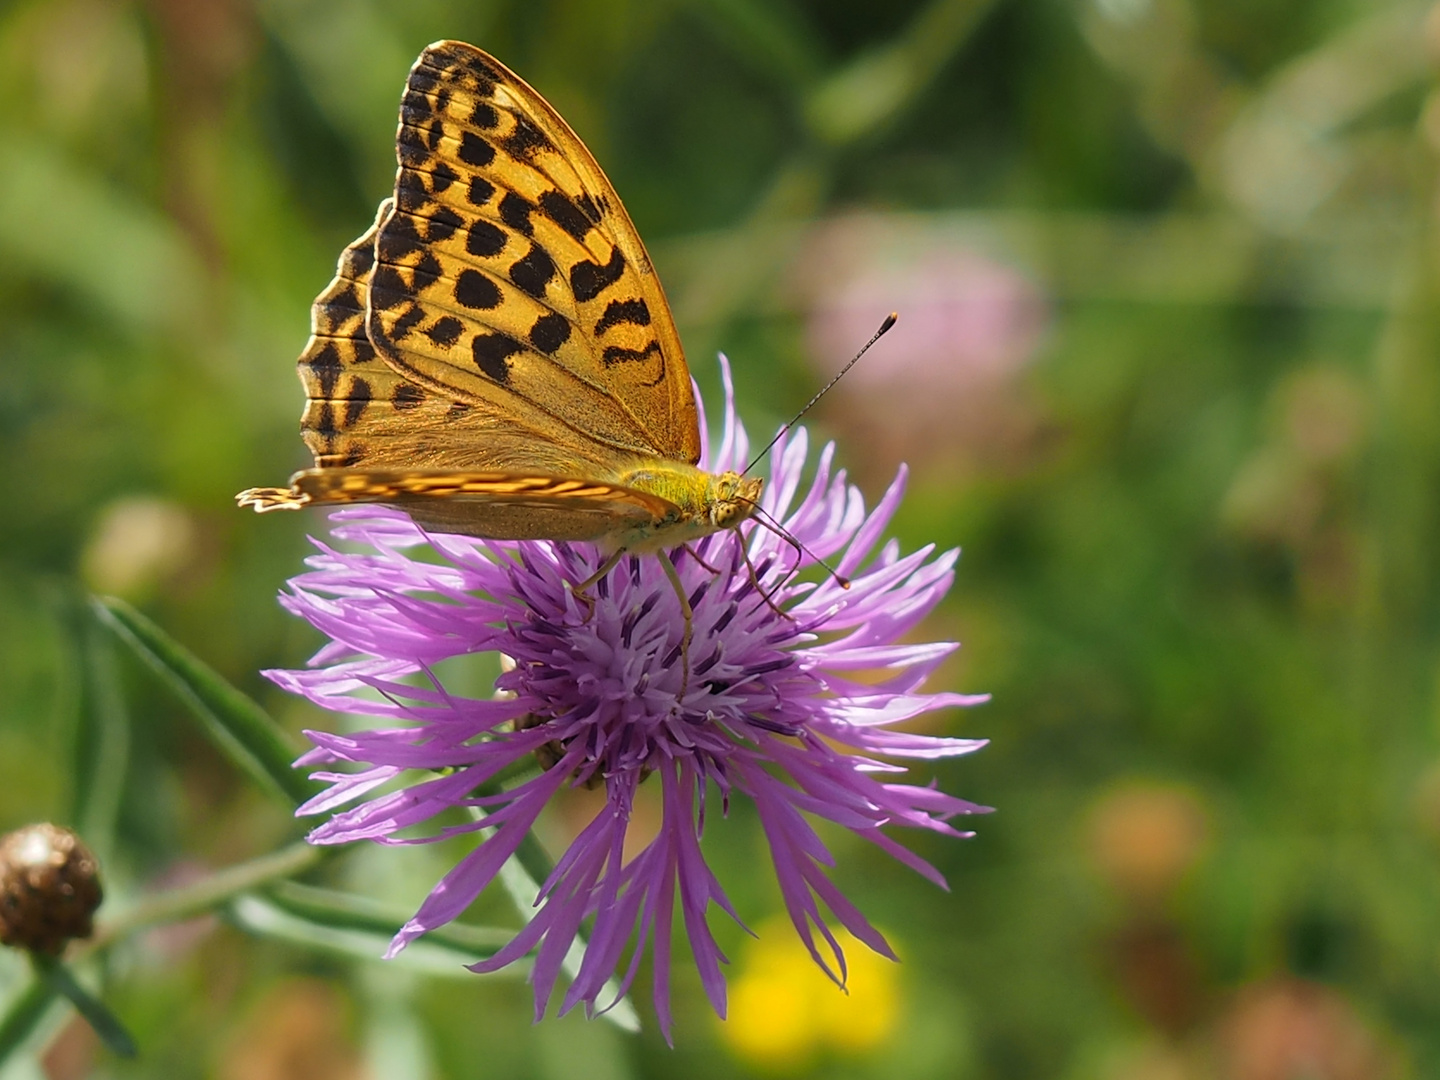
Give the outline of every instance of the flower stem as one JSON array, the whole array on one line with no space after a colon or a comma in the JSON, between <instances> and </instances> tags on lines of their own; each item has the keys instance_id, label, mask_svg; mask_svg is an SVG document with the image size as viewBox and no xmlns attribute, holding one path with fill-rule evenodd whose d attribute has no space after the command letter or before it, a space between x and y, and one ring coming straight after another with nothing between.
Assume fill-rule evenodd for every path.
<instances>
[{"instance_id":1,"label":"flower stem","mask_svg":"<svg viewBox=\"0 0 1440 1080\"><path fill-rule=\"evenodd\" d=\"M331 854L330 850L301 842L259 858L221 870L195 883L154 895L133 905L116 916L101 922L94 936L76 951L75 956L83 957L102 950L141 929L194 917L220 907L237 896L272 882L289 878L318 864Z\"/></svg>"},{"instance_id":2,"label":"flower stem","mask_svg":"<svg viewBox=\"0 0 1440 1080\"><path fill-rule=\"evenodd\" d=\"M120 1057L133 1058L139 1053L136 1044L121 1022L106 1006L79 983L66 965L55 957L40 953L31 953L31 961L39 983L55 995L62 996L69 1000L111 1051Z\"/></svg>"}]
</instances>

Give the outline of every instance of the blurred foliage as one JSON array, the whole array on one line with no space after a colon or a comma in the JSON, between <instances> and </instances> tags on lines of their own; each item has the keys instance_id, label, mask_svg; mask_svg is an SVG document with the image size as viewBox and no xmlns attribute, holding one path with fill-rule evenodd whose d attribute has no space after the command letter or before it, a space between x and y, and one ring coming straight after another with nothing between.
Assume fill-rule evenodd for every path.
<instances>
[{"instance_id":1,"label":"blurred foliage","mask_svg":"<svg viewBox=\"0 0 1440 1080\"><path fill-rule=\"evenodd\" d=\"M172 924L112 950L97 976L143 1053L122 1063L59 1012L11 1076L78 1077L349 1078L793 1075L1024 1078L1394 1078L1440 1074L1440 327L1437 302L1440 7L1399 0L628 0L10 0L0 5L0 442L0 827L47 818L81 825L106 866L107 912L290 843L296 825L211 743L182 702L93 623L84 591L120 594L297 733L317 716L266 686L259 669L300 664L319 642L273 602L318 522L237 512L231 496L303 464L293 360L306 338L308 304L392 184L395 107L409 62L430 39L463 38L495 53L545 93L602 160L656 257L701 384L715 400L717 347L734 359L742 413L757 434L788 417L890 308L902 324L813 418L873 497L905 456L912 490L897 527L906 544L965 545L957 587L930 627L967 645L943 678L995 701L952 721L993 746L938 771L945 788L1000 808L968 843L909 837L953 882L947 895L839 836L837 877L906 959L884 989L889 1030L850 1040L807 1035L787 1057L751 1053L769 1034L712 1025L694 976L679 976L678 1048L572 1017L530 1026L528 995L514 980L453 980L242 936L245 918ZM442 849L352 851L326 866L326 878L404 912L444 869ZM745 808L710 837L716 869L753 926L779 907ZM774 974L730 927L724 937L751 996L796 1002ZM25 965L0 962L0 995L15 996Z\"/></svg>"}]
</instances>

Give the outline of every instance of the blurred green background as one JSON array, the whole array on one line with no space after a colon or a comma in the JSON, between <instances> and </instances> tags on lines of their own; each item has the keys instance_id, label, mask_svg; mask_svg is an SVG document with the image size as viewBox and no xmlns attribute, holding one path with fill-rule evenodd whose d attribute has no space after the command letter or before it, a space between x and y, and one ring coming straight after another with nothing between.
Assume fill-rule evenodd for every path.
<instances>
[{"instance_id":1,"label":"blurred green background","mask_svg":"<svg viewBox=\"0 0 1440 1080\"><path fill-rule=\"evenodd\" d=\"M304 465L293 360L306 339L309 304L391 185L396 104L410 62L429 40L459 37L493 52L544 93L595 151L625 200L664 278L698 381L717 401L717 349L733 358L742 414L757 435L786 419L892 308L902 323L811 418L873 500L903 459L914 471L897 530L905 544L964 545L957 584L927 632L966 643L939 682L995 701L929 724L994 744L934 771L945 789L999 808L966 843L904 837L949 876L947 895L865 846L838 837L840 883L896 942L903 965L860 965L850 1002L812 986L773 925L757 947L731 929L733 1020L713 1022L692 973L679 975L677 1048L664 1047L641 992L642 1036L573 1018L530 1026L528 989L516 979L433 979L279 944L206 919L134 939L111 957L105 997L143 1044L138 1062L117 1062L72 1021L0 1077L215 1077L219 1080L797 1076L1116 1080L1367 1080L1440 1075L1440 332L1437 306L1440 7L1382 0L477 0L8 0L0 5L0 800L0 830L43 817L88 826L114 907L292 841L297 826L214 749L180 703L85 618L84 590L125 596L297 731L323 717L267 687L258 669L302 664L319 639L274 602L320 520L238 512L232 495ZM752 926L780 910L754 820L742 807L708 838L720 876ZM443 850L366 849L341 860L350 888L413 906L454 855ZM4 994L23 970L12 956L0 968Z\"/></svg>"}]
</instances>

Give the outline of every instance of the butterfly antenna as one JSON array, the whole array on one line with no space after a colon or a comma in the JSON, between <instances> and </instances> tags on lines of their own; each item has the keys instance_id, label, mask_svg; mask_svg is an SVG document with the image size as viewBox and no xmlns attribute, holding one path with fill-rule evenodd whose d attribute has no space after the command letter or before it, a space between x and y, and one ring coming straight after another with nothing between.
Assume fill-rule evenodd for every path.
<instances>
[{"instance_id":1,"label":"butterfly antenna","mask_svg":"<svg viewBox=\"0 0 1440 1080\"><path fill-rule=\"evenodd\" d=\"M753 514L757 523L769 529L795 548L797 552L809 557L814 563L823 569L844 589L849 589L851 585L850 579L842 575L825 561L816 555L756 502L742 499L752 507Z\"/></svg>"},{"instance_id":2,"label":"butterfly antenna","mask_svg":"<svg viewBox=\"0 0 1440 1080\"><path fill-rule=\"evenodd\" d=\"M853 367L878 340L894 326L898 319L898 313L892 312L886 318L878 329L853 358L842 367L840 371L829 380L792 419L781 427L777 433L743 470L741 475L748 474L765 456L776 443Z\"/></svg>"}]
</instances>

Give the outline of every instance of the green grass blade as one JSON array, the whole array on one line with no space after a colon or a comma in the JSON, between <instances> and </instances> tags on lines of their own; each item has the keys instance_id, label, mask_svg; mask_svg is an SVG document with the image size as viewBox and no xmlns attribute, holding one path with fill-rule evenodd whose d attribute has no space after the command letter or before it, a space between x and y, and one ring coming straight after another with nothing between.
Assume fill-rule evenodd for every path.
<instances>
[{"instance_id":1,"label":"green grass blade","mask_svg":"<svg viewBox=\"0 0 1440 1080\"><path fill-rule=\"evenodd\" d=\"M81 608L73 624L74 655L77 715L72 751L73 768L71 821L103 863L112 853L114 832L119 813L129 756L131 722L118 676L114 638Z\"/></svg>"},{"instance_id":2,"label":"green grass blade","mask_svg":"<svg viewBox=\"0 0 1440 1080\"><path fill-rule=\"evenodd\" d=\"M117 1055L126 1058L135 1058L139 1052L133 1038L121 1022L104 1004L81 985L67 967L56 958L39 954L32 954L33 966L40 980L54 993L68 999L110 1050Z\"/></svg>"},{"instance_id":3,"label":"green grass blade","mask_svg":"<svg viewBox=\"0 0 1440 1080\"><path fill-rule=\"evenodd\" d=\"M309 780L291 767L299 752L283 729L261 707L137 610L118 598L96 598L93 603L98 618L123 641L187 704L221 750L245 772L291 807L309 798L317 790Z\"/></svg>"},{"instance_id":4,"label":"green grass blade","mask_svg":"<svg viewBox=\"0 0 1440 1080\"><path fill-rule=\"evenodd\" d=\"M227 910L231 921L248 932L312 950L364 961L381 961L391 940L408 916L362 898L321 889L289 885L264 895L251 894L237 898ZM428 975L474 978L465 966L492 956L514 933L507 930L453 924L411 944L386 964Z\"/></svg>"},{"instance_id":5,"label":"green grass blade","mask_svg":"<svg viewBox=\"0 0 1440 1080\"><path fill-rule=\"evenodd\" d=\"M47 983L37 978L31 981L10 1003L0 1020L0 1069L4 1066L15 1052L22 1047L45 1018L57 994Z\"/></svg>"}]
</instances>

